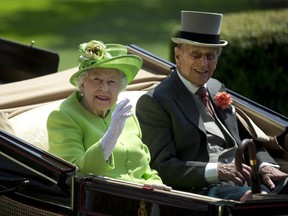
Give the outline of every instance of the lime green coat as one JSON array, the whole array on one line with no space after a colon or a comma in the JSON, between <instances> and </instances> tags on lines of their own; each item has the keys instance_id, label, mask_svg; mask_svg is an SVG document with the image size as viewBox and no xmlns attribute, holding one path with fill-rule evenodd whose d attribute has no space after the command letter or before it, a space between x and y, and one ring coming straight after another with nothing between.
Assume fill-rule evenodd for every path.
<instances>
[{"instance_id":1,"label":"lime green coat","mask_svg":"<svg viewBox=\"0 0 288 216\"><path fill-rule=\"evenodd\" d=\"M116 145L108 161L105 161L101 146L101 141L110 124L111 119L111 115L115 107L113 106L106 118L101 118L91 113L80 104L80 97L77 91L68 97L59 107L57 110L52 111L48 118L47 123L49 146L48 151L76 165L81 173L92 173L99 176L105 176L138 183L162 183L161 179L158 175L157 171L150 169L150 153L147 146L141 142L142 134L138 121L135 115L127 119L122 133L118 140Z\"/></svg>"}]
</instances>

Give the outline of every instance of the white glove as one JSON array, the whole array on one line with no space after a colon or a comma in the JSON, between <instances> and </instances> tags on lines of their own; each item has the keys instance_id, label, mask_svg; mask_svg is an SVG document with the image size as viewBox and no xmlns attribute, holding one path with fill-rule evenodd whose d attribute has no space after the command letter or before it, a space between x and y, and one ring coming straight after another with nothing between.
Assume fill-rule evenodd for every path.
<instances>
[{"instance_id":1,"label":"white glove","mask_svg":"<svg viewBox=\"0 0 288 216\"><path fill-rule=\"evenodd\" d=\"M114 111L112 114L110 126L105 134L102 139L101 143L104 156L107 161L109 158L116 144L117 140L122 132L123 129L127 118L132 116L133 114L131 111L132 106L130 103L130 99L126 98L119 102Z\"/></svg>"}]
</instances>

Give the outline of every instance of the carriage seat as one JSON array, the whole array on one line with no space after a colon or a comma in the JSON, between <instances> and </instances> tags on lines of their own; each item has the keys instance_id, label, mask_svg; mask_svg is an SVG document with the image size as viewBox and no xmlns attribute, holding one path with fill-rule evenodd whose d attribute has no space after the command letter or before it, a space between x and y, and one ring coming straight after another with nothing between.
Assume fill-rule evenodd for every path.
<instances>
[{"instance_id":1,"label":"carriage seat","mask_svg":"<svg viewBox=\"0 0 288 216\"><path fill-rule=\"evenodd\" d=\"M4 130L9 132L13 130L13 133L19 138L45 151L49 150L48 149L48 138L46 126L46 122L49 114L53 110L59 106L63 99L58 100L46 103L46 104L38 106L29 110L16 115L10 118L5 120L5 116L1 112L0 119L0 129ZM119 95L119 99L127 97L131 100L131 102L135 110L136 102L140 96L148 91L142 90L129 90L124 92ZM280 166L282 171L288 172L288 164L287 160L284 160L280 158L274 158Z\"/></svg>"},{"instance_id":2,"label":"carriage seat","mask_svg":"<svg viewBox=\"0 0 288 216\"><path fill-rule=\"evenodd\" d=\"M14 134L19 138L43 150L48 151L48 139L47 134L46 123L48 116L52 110L56 109L64 99L51 102L45 104L29 110L19 114L9 119L8 122L14 131ZM120 93L119 98L120 99L127 97L130 99L132 104L135 110L136 103L139 97L147 91L127 91Z\"/></svg>"}]
</instances>

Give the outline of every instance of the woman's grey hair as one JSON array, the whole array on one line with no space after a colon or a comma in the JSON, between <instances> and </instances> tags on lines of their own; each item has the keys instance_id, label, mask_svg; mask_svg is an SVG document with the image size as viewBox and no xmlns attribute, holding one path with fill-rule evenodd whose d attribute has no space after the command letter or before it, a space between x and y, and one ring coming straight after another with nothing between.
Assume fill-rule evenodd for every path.
<instances>
[{"instance_id":1,"label":"woman's grey hair","mask_svg":"<svg viewBox=\"0 0 288 216\"><path fill-rule=\"evenodd\" d=\"M86 71L82 72L78 77L76 81L76 85L79 91L80 89L80 87L88 76L89 72L87 69ZM128 82L127 78L124 74L123 72L119 71L120 77L120 92L125 91L128 84Z\"/></svg>"}]
</instances>

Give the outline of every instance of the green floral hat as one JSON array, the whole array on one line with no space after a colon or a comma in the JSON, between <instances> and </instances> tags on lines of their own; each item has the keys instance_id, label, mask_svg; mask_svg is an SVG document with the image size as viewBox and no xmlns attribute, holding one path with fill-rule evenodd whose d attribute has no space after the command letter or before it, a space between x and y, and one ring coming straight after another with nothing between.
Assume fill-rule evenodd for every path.
<instances>
[{"instance_id":1,"label":"green floral hat","mask_svg":"<svg viewBox=\"0 0 288 216\"><path fill-rule=\"evenodd\" d=\"M78 57L79 67L79 71L72 75L70 79L70 83L75 86L77 85L77 79L81 73L90 69L97 68L112 68L117 69L125 74L127 78L128 84L132 81L142 66L143 62L141 58L138 56L130 54L127 54L127 47L123 45L119 44L105 44L101 41L93 40L87 43L83 43L79 45L80 56Z\"/></svg>"}]
</instances>

